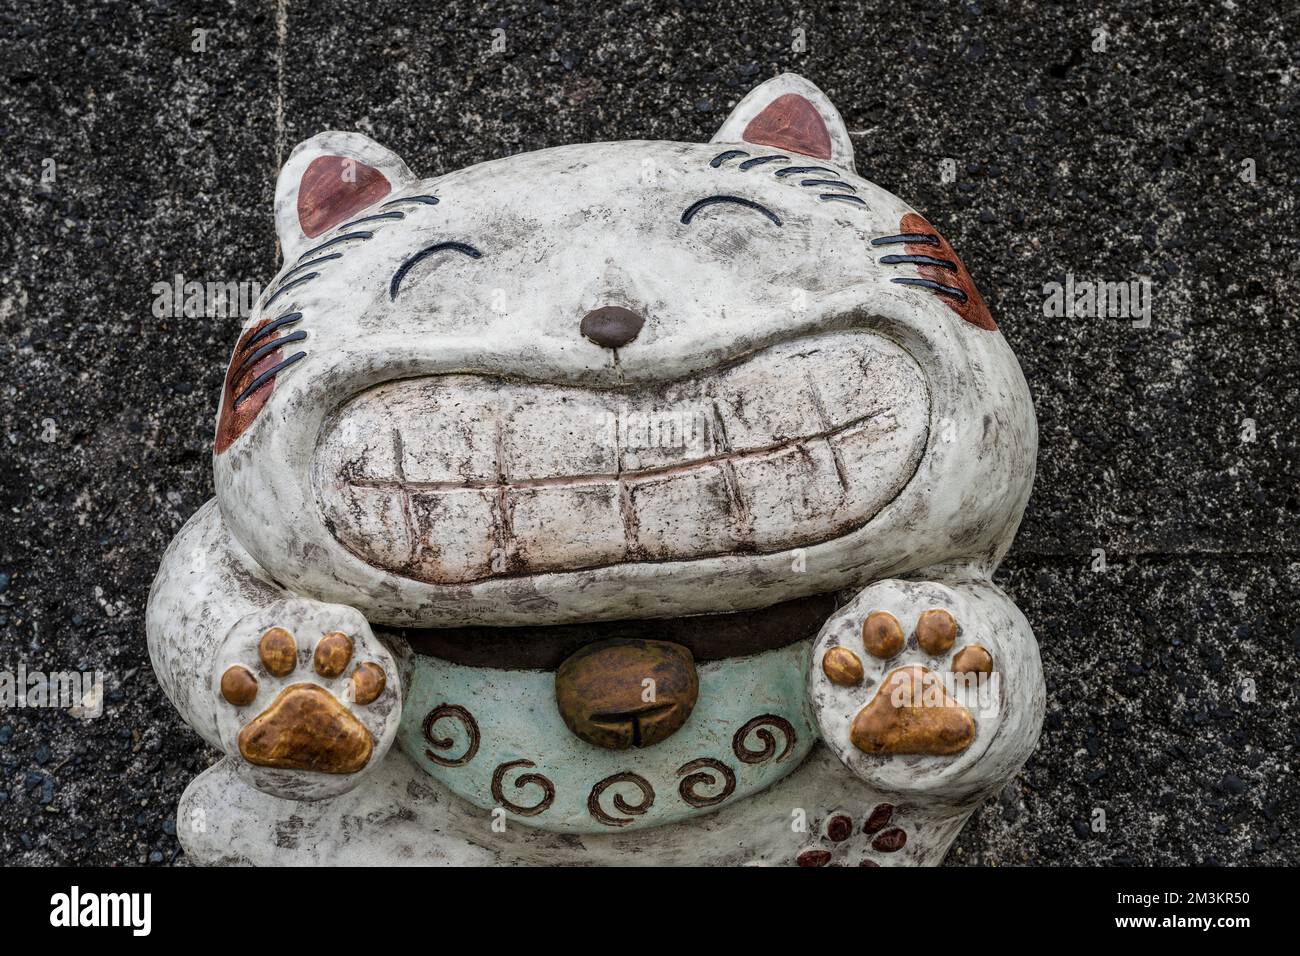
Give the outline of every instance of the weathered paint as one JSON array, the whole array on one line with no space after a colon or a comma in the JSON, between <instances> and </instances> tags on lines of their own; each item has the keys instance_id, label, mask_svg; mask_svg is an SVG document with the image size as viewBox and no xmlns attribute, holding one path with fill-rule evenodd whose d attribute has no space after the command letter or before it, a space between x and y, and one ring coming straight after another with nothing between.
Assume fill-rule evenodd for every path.
<instances>
[{"instance_id":1,"label":"weathered paint","mask_svg":"<svg viewBox=\"0 0 1300 956\"><path fill-rule=\"evenodd\" d=\"M197 778L182 796L178 812L180 820L205 819L205 830L179 825L177 833L189 858L218 865L360 865L379 866L496 865L791 866L808 850L824 850L830 863L879 866L938 865L972 809L931 808L925 800L908 800L875 789L845 773L843 765L819 743L795 772L763 791L677 822L650 828L608 828L606 832L579 834L547 831L509 812L494 828L494 814L457 796L428 776L400 751L393 752L364 786L333 800L307 804L283 801L243 786L227 758ZM835 842L826 832L833 818L847 815L854 824L849 838ZM864 833L865 823L882 804L892 808L882 829ZM873 845L884 836L898 850L878 849ZM627 787L629 800L637 790Z\"/></svg>"},{"instance_id":2,"label":"weathered paint","mask_svg":"<svg viewBox=\"0 0 1300 956\"><path fill-rule=\"evenodd\" d=\"M856 174L848 131L824 93L788 74L752 90L709 143L609 142L542 150L419 181L394 154L359 134L325 132L295 149L276 184L276 224L285 261L242 333L224 394L214 458L216 496L176 535L152 589L146 626L156 673L184 719L229 757L189 788L180 813L203 809L207 832L180 831L198 861L321 862L456 862L937 863L975 805L1006 782L1030 752L1044 711L1041 669L1029 625L989 578L1009 547L1033 483L1036 430L1027 384L964 271L930 261L947 243L899 236L902 226L929 229L913 209ZM857 592L816 638L700 664L698 703L681 729L653 746L619 751L593 746L568 731L556 708L553 672L464 665L412 654L391 627L541 626L738 612L838 591ZM1001 683L992 707L974 713L975 739L955 754L870 755L852 745L849 728L890 672L913 663L950 674L955 652L974 642L987 649ZM332 698L374 743L357 773L319 773L241 760L237 739L294 681ZM620 426L631 413L703 413L705 446L640 446ZM907 642L889 661L865 653L861 626L872 610L893 615ZM935 656L915 645L919 614L937 607L954 615L958 639ZM295 634L296 668L276 677L259 657L258 639L274 626ZM347 635L365 675L314 666L316 643L335 632ZM858 666L824 666L829 648L852 650ZM363 169L365 188L340 187L335 172ZM956 272L958 297L929 276ZM618 328L598 328L593 316L623 316ZM497 807L510 823L502 835L489 825Z\"/></svg>"},{"instance_id":3,"label":"weathered paint","mask_svg":"<svg viewBox=\"0 0 1300 956\"><path fill-rule=\"evenodd\" d=\"M736 787L728 802L737 802L795 770L818 737L805 710L803 669L807 646L800 644L756 655L705 664L699 668L699 698L685 725L668 739L644 749L608 750L585 742L567 730L556 705L554 673L543 671L499 671L455 665L426 656L414 659L397 742L413 761L458 796L486 810L503 804L493 792L493 773L508 762L528 760L531 766L506 774L496 789L509 800L524 807L538 802L541 786L515 786L518 773L544 775L554 787L554 800L544 813L527 817L526 824L563 832L600 833L612 828L590 812L587 802L596 784L616 774L633 770L646 780L655 798L649 811L631 818L619 828L642 829L706 812L682 799L683 767L695 760L708 757L723 764L736 776ZM793 728L793 739L787 742L775 723L756 724L741 742L740 752L750 759L764 748L759 729L773 732L777 748L770 758L749 764L737 756L735 735L751 721L766 715L776 715ZM699 786L699 794L716 795L726 774L719 772L715 787ZM635 785L607 794L605 810L618 792L635 798ZM472 758L462 763L473 739L477 741Z\"/></svg>"}]
</instances>

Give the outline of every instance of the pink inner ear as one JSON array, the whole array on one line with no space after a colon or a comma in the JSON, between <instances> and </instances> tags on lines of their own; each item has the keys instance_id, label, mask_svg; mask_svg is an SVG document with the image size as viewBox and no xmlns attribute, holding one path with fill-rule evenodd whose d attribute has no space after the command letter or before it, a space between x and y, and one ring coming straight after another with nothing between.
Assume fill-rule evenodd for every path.
<instances>
[{"instance_id":1,"label":"pink inner ear","mask_svg":"<svg viewBox=\"0 0 1300 956\"><path fill-rule=\"evenodd\" d=\"M747 142L775 147L822 159L830 159L832 155L831 139L824 119L809 100L795 93L786 93L769 103L746 127L742 138Z\"/></svg>"},{"instance_id":2,"label":"pink inner ear","mask_svg":"<svg viewBox=\"0 0 1300 956\"><path fill-rule=\"evenodd\" d=\"M297 203L297 213L303 233L310 239L325 232L354 214L386 196L393 189L387 178L377 169L353 159L340 156L320 156L313 160L306 169L300 182Z\"/></svg>"}]
</instances>

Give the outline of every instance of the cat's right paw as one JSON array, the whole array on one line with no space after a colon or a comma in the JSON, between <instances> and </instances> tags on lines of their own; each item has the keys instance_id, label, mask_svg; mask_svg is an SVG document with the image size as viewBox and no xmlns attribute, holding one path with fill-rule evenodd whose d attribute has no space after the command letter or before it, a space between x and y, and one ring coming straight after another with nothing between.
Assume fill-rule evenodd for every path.
<instances>
[{"instance_id":1,"label":"cat's right paw","mask_svg":"<svg viewBox=\"0 0 1300 956\"><path fill-rule=\"evenodd\" d=\"M244 777L260 790L287 798L311 801L349 791L388 749L394 739L401 709L401 690L393 657L371 632L363 617L351 608L292 599L272 606L237 624L218 653L214 669L218 724L222 741Z\"/></svg>"}]
</instances>

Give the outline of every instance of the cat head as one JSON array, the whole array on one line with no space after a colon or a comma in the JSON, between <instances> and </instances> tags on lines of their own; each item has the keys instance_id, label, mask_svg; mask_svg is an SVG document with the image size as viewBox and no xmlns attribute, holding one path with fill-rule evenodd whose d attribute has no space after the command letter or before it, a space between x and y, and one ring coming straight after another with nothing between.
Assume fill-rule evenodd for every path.
<instances>
[{"instance_id":1,"label":"cat head","mask_svg":"<svg viewBox=\"0 0 1300 956\"><path fill-rule=\"evenodd\" d=\"M377 620L423 624L540 622L737 609L823 592L943 560L996 563L1010 542L1033 480L1033 410L1018 366L967 271L938 231L900 200L856 175L850 132L823 92L789 73L762 84L739 103L710 143L620 142L567 146L501 159L421 181L392 153L358 133L324 133L298 146L280 173L274 211L284 262L236 345L223 394L214 459L222 515L240 541L279 580L309 594L354 604Z\"/></svg>"}]
</instances>

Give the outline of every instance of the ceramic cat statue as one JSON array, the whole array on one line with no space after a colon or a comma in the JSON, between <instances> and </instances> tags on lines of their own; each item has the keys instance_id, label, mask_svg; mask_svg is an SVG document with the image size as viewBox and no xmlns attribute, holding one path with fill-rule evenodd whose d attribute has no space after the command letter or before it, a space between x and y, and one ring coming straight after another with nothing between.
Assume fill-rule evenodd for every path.
<instances>
[{"instance_id":1,"label":"ceramic cat statue","mask_svg":"<svg viewBox=\"0 0 1300 956\"><path fill-rule=\"evenodd\" d=\"M1017 362L959 257L926 218L856 173L850 137L836 109L812 83L788 73L762 84L740 102L709 143L611 142L550 148L420 180L392 153L362 135L327 131L298 146L278 176L274 214L284 261L237 341L225 380L214 446L215 495L174 538L151 591L146 626L156 676L185 721L225 757L189 785L178 811L180 840L197 863L937 865L975 807L1005 786L1034 748L1046 698L1036 642L1024 616L990 578L1011 544L1033 483L1037 438L1030 393Z\"/></svg>"}]
</instances>

